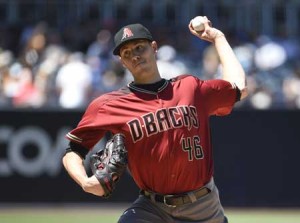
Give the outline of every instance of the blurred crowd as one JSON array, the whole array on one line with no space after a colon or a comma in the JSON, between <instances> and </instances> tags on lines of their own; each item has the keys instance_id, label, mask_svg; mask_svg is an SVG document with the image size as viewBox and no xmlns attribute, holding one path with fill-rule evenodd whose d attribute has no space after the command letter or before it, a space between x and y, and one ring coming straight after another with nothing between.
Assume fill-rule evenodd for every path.
<instances>
[{"instance_id":1,"label":"blurred crowd","mask_svg":"<svg viewBox=\"0 0 300 223\"><path fill-rule=\"evenodd\" d=\"M2 38L0 42L0 108L6 107L11 108L59 108L70 109L83 108L96 97L102 94L119 88L132 81L130 74L125 70L117 57L112 54L114 32L108 28L98 29L95 35L86 32L86 28L80 27L61 32L49 27L46 22L40 22L31 26L24 26L17 32L13 29L1 29L0 34ZM300 109L300 45L299 40L286 37L279 37L259 35L250 37L236 33L229 33L228 39L246 72L250 97L237 105L237 109ZM157 56L159 69L163 77L168 79L183 73L190 73L204 79L220 78L220 68L218 56L213 46L197 39L188 33L188 28L177 33L172 31L172 35L159 36L159 29L154 35L158 41L159 47ZM147 25L151 31L155 28Z\"/></svg>"}]
</instances>

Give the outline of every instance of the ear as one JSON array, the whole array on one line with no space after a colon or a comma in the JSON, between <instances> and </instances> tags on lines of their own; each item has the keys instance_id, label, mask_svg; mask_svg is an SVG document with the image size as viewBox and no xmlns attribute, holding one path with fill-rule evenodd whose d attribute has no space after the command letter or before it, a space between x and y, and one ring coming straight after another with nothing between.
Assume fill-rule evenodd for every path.
<instances>
[{"instance_id":1,"label":"ear","mask_svg":"<svg viewBox=\"0 0 300 223\"><path fill-rule=\"evenodd\" d=\"M152 41L151 44L151 46L155 53L157 53L158 49L158 46L156 41Z\"/></svg>"},{"instance_id":2,"label":"ear","mask_svg":"<svg viewBox=\"0 0 300 223\"><path fill-rule=\"evenodd\" d=\"M127 69L126 65L125 64L119 55L119 60L124 68Z\"/></svg>"}]
</instances>

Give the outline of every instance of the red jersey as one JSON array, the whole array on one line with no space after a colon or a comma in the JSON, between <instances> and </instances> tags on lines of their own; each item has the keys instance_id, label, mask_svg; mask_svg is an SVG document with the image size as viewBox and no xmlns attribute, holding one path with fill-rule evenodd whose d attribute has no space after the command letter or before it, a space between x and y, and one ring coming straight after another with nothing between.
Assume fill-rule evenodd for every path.
<instances>
[{"instance_id":1,"label":"red jersey","mask_svg":"<svg viewBox=\"0 0 300 223\"><path fill-rule=\"evenodd\" d=\"M119 90L101 96L93 101L88 107L77 127L67 134L67 138L91 150L107 131L124 134L126 138L126 147L128 151L128 168L134 180L140 189L153 191L164 194L177 194L197 189L207 183L213 175L213 162L209 120L210 115L225 115L230 113L236 100L237 92L235 85L223 80L210 80L204 81L190 75L183 75L165 82L158 92L153 92L131 85Z\"/></svg>"}]
</instances>

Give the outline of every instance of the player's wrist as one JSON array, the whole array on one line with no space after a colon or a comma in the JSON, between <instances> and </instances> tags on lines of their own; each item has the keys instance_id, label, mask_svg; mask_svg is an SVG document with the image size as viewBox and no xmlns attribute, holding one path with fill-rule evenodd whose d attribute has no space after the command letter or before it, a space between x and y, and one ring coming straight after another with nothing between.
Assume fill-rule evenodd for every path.
<instances>
[{"instance_id":1,"label":"player's wrist","mask_svg":"<svg viewBox=\"0 0 300 223\"><path fill-rule=\"evenodd\" d=\"M86 177L82 179L80 183L81 188L82 188L86 193L89 187L89 184L88 179L89 181L88 177Z\"/></svg>"},{"instance_id":2,"label":"player's wrist","mask_svg":"<svg viewBox=\"0 0 300 223\"><path fill-rule=\"evenodd\" d=\"M213 36L214 42L215 42L219 40L225 39L225 37L224 33L219 30L215 29L214 32Z\"/></svg>"},{"instance_id":3,"label":"player's wrist","mask_svg":"<svg viewBox=\"0 0 300 223\"><path fill-rule=\"evenodd\" d=\"M82 186L81 186L84 192L90 193L98 196L102 196L104 195L104 191L102 187L97 178L93 175L94 176L88 177L82 182Z\"/></svg>"}]
</instances>

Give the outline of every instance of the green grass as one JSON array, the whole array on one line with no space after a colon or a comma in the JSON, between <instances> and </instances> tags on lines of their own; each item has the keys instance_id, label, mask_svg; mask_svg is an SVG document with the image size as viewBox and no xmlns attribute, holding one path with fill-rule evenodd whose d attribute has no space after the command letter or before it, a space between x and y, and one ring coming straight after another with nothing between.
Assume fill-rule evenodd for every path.
<instances>
[{"instance_id":1,"label":"green grass","mask_svg":"<svg viewBox=\"0 0 300 223\"><path fill-rule=\"evenodd\" d=\"M91 215L93 216L87 215L82 215L74 214L76 215L62 214L64 215L58 214L42 214L44 215L39 214L37 215L34 213L29 214L16 214L15 216L1 215L0 216L0 222L3 223L99 223L103 222L108 223L118 222L117 221L117 216L109 215L111 216L107 216L97 215L99 216Z\"/></svg>"},{"instance_id":2,"label":"green grass","mask_svg":"<svg viewBox=\"0 0 300 223\"><path fill-rule=\"evenodd\" d=\"M226 211L226 215L228 216L229 222L230 223L300 223L300 210L294 209L241 209L230 209Z\"/></svg>"},{"instance_id":3,"label":"green grass","mask_svg":"<svg viewBox=\"0 0 300 223\"><path fill-rule=\"evenodd\" d=\"M7 208L0 208L0 223L115 223L118 219L125 207L111 207L97 206L81 206L59 207L22 207L18 206L17 208L13 207Z\"/></svg>"},{"instance_id":4,"label":"green grass","mask_svg":"<svg viewBox=\"0 0 300 223\"><path fill-rule=\"evenodd\" d=\"M5 207L0 208L0 222L3 223L116 223L123 210L125 209L125 206L116 206L107 207L100 205L102 206L93 206L55 207ZM228 217L230 223L300 223L300 210L284 209L285 210L277 209L229 209L225 208L226 214Z\"/></svg>"}]
</instances>

